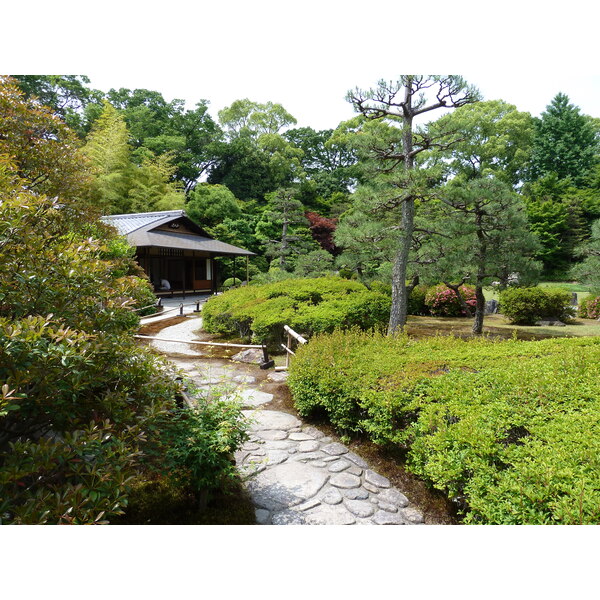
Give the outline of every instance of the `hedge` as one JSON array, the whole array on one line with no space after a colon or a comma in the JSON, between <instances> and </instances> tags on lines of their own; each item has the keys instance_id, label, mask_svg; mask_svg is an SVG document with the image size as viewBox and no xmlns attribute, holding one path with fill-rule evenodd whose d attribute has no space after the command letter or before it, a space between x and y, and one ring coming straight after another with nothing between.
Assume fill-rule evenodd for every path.
<instances>
[{"instance_id":1,"label":"hedge","mask_svg":"<svg viewBox=\"0 0 600 600\"><path fill-rule=\"evenodd\" d=\"M378 444L402 446L407 450L408 468L461 505L465 522L490 524L595 523L600 522L600 339L591 338L520 341L463 340L451 337L438 337L416 342L405 337L391 338L379 334L353 331L318 336L296 353L288 381L297 410L302 416L325 415L343 435L365 434Z\"/></svg>"},{"instance_id":2,"label":"hedge","mask_svg":"<svg viewBox=\"0 0 600 600\"><path fill-rule=\"evenodd\" d=\"M228 334L251 339L256 342L278 345L283 337L283 326L287 324L303 336L312 336L316 334L356 326L367 329L385 326L388 322L391 303L390 298L384 294L369 290L360 283L336 277L308 279L293 279L264 285L246 286L231 290L212 298L204 305L202 313L204 329L209 332Z\"/></svg>"}]
</instances>

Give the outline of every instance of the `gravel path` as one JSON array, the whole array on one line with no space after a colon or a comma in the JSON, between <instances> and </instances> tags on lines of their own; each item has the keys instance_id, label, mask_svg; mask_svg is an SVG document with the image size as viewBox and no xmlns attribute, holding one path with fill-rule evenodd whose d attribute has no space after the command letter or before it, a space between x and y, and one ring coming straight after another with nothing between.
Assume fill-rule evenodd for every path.
<instances>
[{"instance_id":1,"label":"gravel path","mask_svg":"<svg viewBox=\"0 0 600 600\"><path fill-rule=\"evenodd\" d=\"M257 523L283 525L316 524L356 525L365 524L394 525L423 523L423 514L413 506L402 492L390 484L389 480L373 471L362 458L314 427L307 425L289 413L262 408L273 400L273 395L261 390L257 375L260 371L257 365L233 362L217 365L187 344L153 341L152 345L164 353L178 355L170 358L203 393L214 391L236 397L244 404L244 413L252 419L250 438L235 455L236 463L256 508ZM201 325L201 320L197 315L182 323L163 329L157 337L191 340ZM280 383L287 374L270 371L265 382Z\"/></svg>"}]
</instances>

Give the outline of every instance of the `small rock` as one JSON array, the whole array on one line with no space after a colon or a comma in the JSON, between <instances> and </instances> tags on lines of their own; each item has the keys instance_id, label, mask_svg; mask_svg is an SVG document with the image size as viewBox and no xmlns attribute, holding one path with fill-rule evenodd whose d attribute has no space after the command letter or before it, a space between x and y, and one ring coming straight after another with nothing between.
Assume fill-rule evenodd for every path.
<instances>
[{"instance_id":1,"label":"small rock","mask_svg":"<svg viewBox=\"0 0 600 600\"><path fill-rule=\"evenodd\" d=\"M416 524L423 523L423 515L417 510L413 508L405 508L400 511L405 520L411 523Z\"/></svg>"},{"instance_id":2,"label":"small rock","mask_svg":"<svg viewBox=\"0 0 600 600\"><path fill-rule=\"evenodd\" d=\"M256 432L257 436L265 440L282 440L286 439L287 435L285 431L279 430L264 430Z\"/></svg>"},{"instance_id":3,"label":"small rock","mask_svg":"<svg viewBox=\"0 0 600 600\"><path fill-rule=\"evenodd\" d=\"M383 501L398 506L401 508L408 506L409 502L407 497L395 488L390 488L380 491L379 498Z\"/></svg>"},{"instance_id":4,"label":"small rock","mask_svg":"<svg viewBox=\"0 0 600 600\"><path fill-rule=\"evenodd\" d=\"M279 372L275 371L277 372L270 372L267 377L268 380L275 383L281 383L286 381L288 377L288 372L282 371L283 372Z\"/></svg>"},{"instance_id":5,"label":"small rock","mask_svg":"<svg viewBox=\"0 0 600 600\"><path fill-rule=\"evenodd\" d=\"M272 525L300 525L305 523L303 516L294 510L283 510L273 514L272 521Z\"/></svg>"},{"instance_id":6,"label":"small rock","mask_svg":"<svg viewBox=\"0 0 600 600\"><path fill-rule=\"evenodd\" d=\"M365 471L365 481L369 483L377 486L381 488L388 488L392 486L388 479L378 474L373 471L369 469Z\"/></svg>"},{"instance_id":7,"label":"small rock","mask_svg":"<svg viewBox=\"0 0 600 600\"><path fill-rule=\"evenodd\" d=\"M256 450L260 448L260 445L254 442L245 442L242 447L244 451L245 450L249 451Z\"/></svg>"},{"instance_id":8,"label":"small rock","mask_svg":"<svg viewBox=\"0 0 600 600\"><path fill-rule=\"evenodd\" d=\"M277 440L275 441L266 441L263 446L265 449L274 450L288 450L293 445L289 441L285 440Z\"/></svg>"},{"instance_id":9,"label":"small rock","mask_svg":"<svg viewBox=\"0 0 600 600\"><path fill-rule=\"evenodd\" d=\"M264 509L255 509L256 521L256 523L262 525L268 524L270 520L270 512Z\"/></svg>"},{"instance_id":10,"label":"small rock","mask_svg":"<svg viewBox=\"0 0 600 600\"><path fill-rule=\"evenodd\" d=\"M384 502L379 502L378 504L380 509L384 511L392 513L396 513L398 511L398 507Z\"/></svg>"},{"instance_id":11,"label":"small rock","mask_svg":"<svg viewBox=\"0 0 600 600\"><path fill-rule=\"evenodd\" d=\"M302 511L308 510L317 506L320 504L320 500L313 498L294 507L295 510Z\"/></svg>"},{"instance_id":12,"label":"small rock","mask_svg":"<svg viewBox=\"0 0 600 600\"><path fill-rule=\"evenodd\" d=\"M404 525L405 522L400 513L392 513L382 510L378 510L372 518L372 520L375 524L382 525Z\"/></svg>"},{"instance_id":13,"label":"small rock","mask_svg":"<svg viewBox=\"0 0 600 600\"><path fill-rule=\"evenodd\" d=\"M313 452L300 452L294 455L294 460L303 461L307 461L321 459L325 456L321 451L315 451Z\"/></svg>"},{"instance_id":14,"label":"small rock","mask_svg":"<svg viewBox=\"0 0 600 600\"><path fill-rule=\"evenodd\" d=\"M327 456L322 459L326 462L331 462L339 460L339 456Z\"/></svg>"},{"instance_id":15,"label":"small rock","mask_svg":"<svg viewBox=\"0 0 600 600\"><path fill-rule=\"evenodd\" d=\"M315 467L322 468L326 467L327 465L328 464L321 460L315 460L311 462L311 465Z\"/></svg>"},{"instance_id":16,"label":"small rock","mask_svg":"<svg viewBox=\"0 0 600 600\"><path fill-rule=\"evenodd\" d=\"M361 500L368 499L369 495L368 491L361 487L357 488L344 490L343 493L345 497L351 500Z\"/></svg>"},{"instance_id":17,"label":"small rock","mask_svg":"<svg viewBox=\"0 0 600 600\"><path fill-rule=\"evenodd\" d=\"M333 476L330 480L330 484L336 487L347 489L355 488L359 487L361 482L359 477L346 473L340 473Z\"/></svg>"},{"instance_id":18,"label":"small rock","mask_svg":"<svg viewBox=\"0 0 600 600\"><path fill-rule=\"evenodd\" d=\"M299 441L303 441L316 439L312 436L306 433L300 432L293 432L288 435L290 440Z\"/></svg>"},{"instance_id":19,"label":"small rock","mask_svg":"<svg viewBox=\"0 0 600 600\"><path fill-rule=\"evenodd\" d=\"M283 463L288 457L288 453L283 450L271 450L266 453L266 466L275 465Z\"/></svg>"},{"instance_id":20,"label":"small rock","mask_svg":"<svg viewBox=\"0 0 600 600\"><path fill-rule=\"evenodd\" d=\"M344 459L340 459L333 462L331 463L328 470L331 472L336 473L340 472L348 468L352 463Z\"/></svg>"},{"instance_id":21,"label":"small rock","mask_svg":"<svg viewBox=\"0 0 600 600\"><path fill-rule=\"evenodd\" d=\"M374 514L375 508L370 502L361 500L346 500L345 505L351 513L358 517L363 518L369 517Z\"/></svg>"},{"instance_id":22,"label":"small rock","mask_svg":"<svg viewBox=\"0 0 600 600\"><path fill-rule=\"evenodd\" d=\"M364 488L370 492L376 494L378 494L380 492L380 488L369 483L365 481L363 484Z\"/></svg>"},{"instance_id":23,"label":"small rock","mask_svg":"<svg viewBox=\"0 0 600 600\"><path fill-rule=\"evenodd\" d=\"M348 467L347 472L353 474L357 476L361 476L363 472L363 470L357 467L353 466L349 468Z\"/></svg>"},{"instance_id":24,"label":"small rock","mask_svg":"<svg viewBox=\"0 0 600 600\"><path fill-rule=\"evenodd\" d=\"M232 381L236 383L245 384L253 384L257 382L256 378L250 375L236 375L232 377Z\"/></svg>"},{"instance_id":25,"label":"small rock","mask_svg":"<svg viewBox=\"0 0 600 600\"><path fill-rule=\"evenodd\" d=\"M320 431L312 426L304 426L306 427L302 427L302 431L307 434L317 439L321 438L325 435Z\"/></svg>"},{"instance_id":26,"label":"small rock","mask_svg":"<svg viewBox=\"0 0 600 600\"><path fill-rule=\"evenodd\" d=\"M359 456L356 454L352 452L348 452L345 456L345 458L350 460L360 467L364 469L368 468L368 464Z\"/></svg>"},{"instance_id":27,"label":"small rock","mask_svg":"<svg viewBox=\"0 0 600 600\"><path fill-rule=\"evenodd\" d=\"M333 455L341 455L347 453L348 449L340 443L334 442L323 446L322 450L328 454Z\"/></svg>"},{"instance_id":28,"label":"small rock","mask_svg":"<svg viewBox=\"0 0 600 600\"><path fill-rule=\"evenodd\" d=\"M323 504L305 513L305 523L316 525L350 525L355 524L356 520L351 513L342 507L336 506L331 506Z\"/></svg>"},{"instance_id":29,"label":"small rock","mask_svg":"<svg viewBox=\"0 0 600 600\"><path fill-rule=\"evenodd\" d=\"M318 449L320 445L318 441L314 440L310 440L306 441L303 441L298 444L298 452L313 452Z\"/></svg>"},{"instance_id":30,"label":"small rock","mask_svg":"<svg viewBox=\"0 0 600 600\"><path fill-rule=\"evenodd\" d=\"M335 505L341 503L343 498L341 494L338 489L334 488L329 488L327 492L321 497L321 501L331 505Z\"/></svg>"},{"instance_id":31,"label":"small rock","mask_svg":"<svg viewBox=\"0 0 600 600\"><path fill-rule=\"evenodd\" d=\"M327 444L331 442L332 440L332 438L327 436L328 437L324 437L320 438L320 442L323 444Z\"/></svg>"}]
</instances>

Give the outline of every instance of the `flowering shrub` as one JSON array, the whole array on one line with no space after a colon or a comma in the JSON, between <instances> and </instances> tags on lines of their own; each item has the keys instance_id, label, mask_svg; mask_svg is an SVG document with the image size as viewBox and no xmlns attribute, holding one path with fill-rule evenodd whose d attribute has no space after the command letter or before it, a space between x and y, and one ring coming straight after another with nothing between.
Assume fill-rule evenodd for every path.
<instances>
[{"instance_id":1,"label":"flowering shrub","mask_svg":"<svg viewBox=\"0 0 600 600\"><path fill-rule=\"evenodd\" d=\"M425 304L429 309L433 316L440 316L451 317L466 316L459 299L455 292L444 284L440 284L429 289L425 296ZM461 285L459 289L468 306L474 309L476 304L475 289L471 286Z\"/></svg>"},{"instance_id":2,"label":"flowering shrub","mask_svg":"<svg viewBox=\"0 0 600 600\"><path fill-rule=\"evenodd\" d=\"M578 313L581 318L597 319L600 318L600 296L589 296L581 301L579 306Z\"/></svg>"}]
</instances>

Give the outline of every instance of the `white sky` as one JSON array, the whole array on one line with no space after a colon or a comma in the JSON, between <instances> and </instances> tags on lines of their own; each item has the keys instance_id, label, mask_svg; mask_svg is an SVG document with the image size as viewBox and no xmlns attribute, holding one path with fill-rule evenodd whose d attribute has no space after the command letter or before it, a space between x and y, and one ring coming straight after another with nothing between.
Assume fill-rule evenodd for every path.
<instances>
[{"instance_id":1,"label":"white sky","mask_svg":"<svg viewBox=\"0 0 600 600\"><path fill-rule=\"evenodd\" d=\"M169 100L182 97L191 108L200 98L210 101L210 113L216 118L218 110L239 98L280 103L298 120L298 125L318 129L331 128L353 115L351 106L344 100L347 91L356 86L371 88L380 78L392 80L402 73L457 73L481 89L485 99L501 98L537 116L558 92L563 90L584 113L600 117L600 70L596 70L595 15L590 12L591 1L573 0L568 5L552 0L543 3L509 0L484 7L482 0L452 3L430 0L409 12L400 1L308 0L296 4L268 0L207 2L173 0L167 3L109 0L82 15L80 2L62 1L60 16L49 3L28 2L27 8L4 7L5 23L19 24L0 35L0 72L81 73L90 76L92 86L107 92L111 87L144 88L159 91ZM30 46L38 35L43 44Z\"/></svg>"},{"instance_id":2,"label":"white sky","mask_svg":"<svg viewBox=\"0 0 600 600\"><path fill-rule=\"evenodd\" d=\"M592 1L505 0L501 2L428 0L408 3L401 0L304 0L300 2L261 0L168 1L108 0L99 3L65 0L58 2L4 2L0 16L0 73L53 74L78 73L90 76L93 86L106 91L111 87L146 88L162 92L166 99L184 98L191 106L200 99L209 99L212 115L238 98L279 102L298 119L298 125L318 129L331 128L354 114L343 97L353 87L373 87L380 78L394 79L401 73L458 73L480 88L486 99L501 98L537 116L557 92L563 91L586 113L600 118L600 70L597 66L597 20ZM203 559L222 577L221 588L233 589L243 598L273 598L299 584L305 592L352 591L348 597L388 595L384 583L394 582L395 589L437 591L437 596L472 598L499 598L518 590L547 598L584 596L585 575L595 570L577 561L587 557L571 553L580 543L585 528L574 530L507 528L425 528L379 528L375 531L329 528L212 528L154 529L147 545L131 551L132 529L102 529L92 540L107 554L123 547L123 566L135 565L122 577L143 589L145 598L170 596L166 588L147 589L151 579L138 577L164 547L175 560L194 558L194 565L172 570L166 584L169 590L196 567L206 576ZM579 572L561 586L554 577L528 577L548 569L567 574L570 566ZM307 571L302 560L316 558L327 564L328 580L319 582L317 563ZM76 530L86 548L91 549L90 530ZM81 554L82 566L95 564L87 550ZM54 549L59 530L45 530ZM36 546L30 544L14 554L18 558ZM72 542L64 541L57 548L72 548ZM78 557L69 549L69 565ZM134 541L148 528L137 528ZM153 554L142 564L145 549ZM198 580L197 589L205 587L207 582ZM288 581L279 581L277 568ZM56 561L67 553L56 552ZM556 551L568 547L568 554Z\"/></svg>"}]
</instances>

